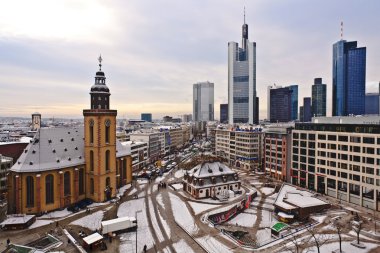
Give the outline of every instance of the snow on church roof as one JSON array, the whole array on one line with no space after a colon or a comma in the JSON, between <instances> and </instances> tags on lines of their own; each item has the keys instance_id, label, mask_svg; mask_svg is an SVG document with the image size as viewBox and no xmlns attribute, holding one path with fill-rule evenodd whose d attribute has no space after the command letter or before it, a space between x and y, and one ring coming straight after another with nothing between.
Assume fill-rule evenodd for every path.
<instances>
[{"instance_id":1,"label":"snow on church roof","mask_svg":"<svg viewBox=\"0 0 380 253\"><path fill-rule=\"evenodd\" d=\"M30 172L47 171L51 170L77 166L85 164L84 149L84 130L82 126L78 128L41 128L36 134L31 143L26 148L16 163L12 166L11 171L18 172ZM130 149L121 145L117 139L116 146L117 151L116 156L119 157L125 156L130 154Z\"/></svg>"}]
</instances>

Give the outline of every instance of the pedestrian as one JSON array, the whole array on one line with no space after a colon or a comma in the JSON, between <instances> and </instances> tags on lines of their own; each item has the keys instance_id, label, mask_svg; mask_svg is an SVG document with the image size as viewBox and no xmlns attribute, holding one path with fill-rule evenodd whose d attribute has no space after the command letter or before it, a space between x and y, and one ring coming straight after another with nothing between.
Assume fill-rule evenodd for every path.
<instances>
[{"instance_id":1,"label":"pedestrian","mask_svg":"<svg viewBox=\"0 0 380 253\"><path fill-rule=\"evenodd\" d=\"M7 242L7 246L9 246L10 242L10 241L9 237L6 242Z\"/></svg>"},{"instance_id":2,"label":"pedestrian","mask_svg":"<svg viewBox=\"0 0 380 253\"><path fill-rule=\"evenodd\" d=\"M56 227L60 226L59 225L58 221L56 221Z\"/></svg>"},{"instance_id":3,"label":"pedestrian","mask_svg":"<svg viewBox=\"0 0 380 253\"><path fill-rule=\"evenodd\" d=\"M147 251L147 245L144 245L143 249L144 253L148 252Z\"/></svg>"}]
</instances>

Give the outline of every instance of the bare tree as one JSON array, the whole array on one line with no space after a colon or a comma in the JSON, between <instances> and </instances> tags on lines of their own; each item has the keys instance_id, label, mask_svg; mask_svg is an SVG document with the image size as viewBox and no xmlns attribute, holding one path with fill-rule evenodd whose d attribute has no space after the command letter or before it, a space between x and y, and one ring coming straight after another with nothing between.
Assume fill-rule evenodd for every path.
<instances>
[{"instance_id":1,"label":"bare tree","mask_svg":"<svg viewBox=\"0 0 380 253\"><path fill-rule=\"evenodd\" d=\"M320 247L327 243L329 241L327 236L324 234L319 234L316 228L311 226L307 227L307 230L311 237L310 238L314 241L316 248L317 246L318 253L320 253Z\"/></svg>"},{"instance_id":2,"label":"bare tree","mask_svg":"<svg viewBox=\"0 0 380 253\"><path fill-rule=\"evenodd\" d=\"M345 225L343 221L336 221L334 225L339 238L339 249L340 251L338 252L342 253L342 232L344 231L345 227Z\"/></svg>"},{"instance_id":3,"label":"bare tree","mask_svg":"<svg viewBox=\"0 0 380 253\"><path fill-rule=\"evenodd\" d=\"M363 221L357 213L354 220L354 221L351 222L352 226L352 228L355 232L357 235L357 244L360 244L360 233L363 227L362 228L363 224Z\"/></svg>"},{"instance_id":4,"label":"bare tree","mask_svg":"<svg viewBox=\"0 0 380 253\"><path fill-rule=\"evenodd\" d=\"M290 246L285 245L284 249L286 253L288 251L292 253L301 253L304 248L304 246L308 244L308 242L310 239L310 237L303 237L303 233L298 233L296 232L289 235L288 243L289 241ZM297 231L296 229L295 231Z\"/></svg>"}]
</instances>

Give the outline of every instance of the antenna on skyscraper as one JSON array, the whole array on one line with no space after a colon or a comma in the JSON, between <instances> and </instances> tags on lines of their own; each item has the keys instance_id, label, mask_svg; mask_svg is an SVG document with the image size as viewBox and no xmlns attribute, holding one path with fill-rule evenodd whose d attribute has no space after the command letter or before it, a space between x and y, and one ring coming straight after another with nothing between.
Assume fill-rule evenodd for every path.
<instances>
[{"instance_id":1,"label":"antenna on skyscraper","mask_svg":"<svg viewBox=\"0 0 380 253\"><path fill-rule=\"evenodd\" d=\"M245 5L244 8L244 25L246 23L245 20Z\"/></svg>"},{"instance_id":2,"label":"antenna on skyscraper","mask_svg":"<svg viewBox=\"0 0 380 253\"><path fill-rule=\"evenodd\" d=\"M341 21L341 40L343 40L343 21Z\"/></svg>"}]
</instances>

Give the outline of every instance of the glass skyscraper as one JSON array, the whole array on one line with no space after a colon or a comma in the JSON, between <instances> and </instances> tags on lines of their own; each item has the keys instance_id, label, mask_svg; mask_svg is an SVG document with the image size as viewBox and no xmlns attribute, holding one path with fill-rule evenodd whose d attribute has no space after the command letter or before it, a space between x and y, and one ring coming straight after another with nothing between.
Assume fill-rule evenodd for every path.
<instances>
[{"instance_id":1,"label":"glass skyscraper","mask_svg":"<svg viewBox=\"0 0 380 253\"><path fill-rule=\"evenodd\" d=\"M291 121L292 103L291 96L292 98L292 92L293 92L289 87L285 87L283 88L273 88L269 90L270 94L270 121L271 123L282 122L287 122Z\"/></svg>"},{"instance_id":2,"label":"glass skyscraper","mask_svg":"<svg viewBox=\"0 0 380 253\"><path fill-rule=\"evenodd\" d=\"M206 82L201 82L193 85L193 109L194 121L198 122L201 121L213 121L214 119L214 83Z\"/></svg>"},{"instance_id":3,"label":"glass skyscraper","mask_svg":"<svg viewBox=\"0 0 380 253\"><path fill-rule=\"evenodd\" d=\"M228 104L220 104L220 122L223 123L228 123Z\"/></svg>"},{"instance_id":4,"label":"glass skyscraper","mask_svg":"<svg viewBox=\"0 0 380 253\"><path fill-rule=\"evenodd\" d=\"M291 120L296 120L298 117L298 85L292 85L287 87L292 91L291 98Z\"/></svg>"},{"instance_id":5,"label":"glass skyscraper","mask_svg":"<svg viewBox=\"0 0 380 253\"><path fill-rule=\"evenodd\" d=\"M314 81L314 85L312 85L312 117L326 116L326 97L327 87L326 89L327 85L322 83L322 78L315 78Z\"/></svg>"},{"instance_id":6,"label":"glass skyscraper","mask_svg":"<svg viewBox=\"0 0 380 253\"><path fill-rule=\"evenodd\" d=\"M333 106L332 116L346 116L350 114L361 115L365 113L365 90L366 68L366 47L358 48L356 41L348 42L344 40L340 40L333 45Z\"/></svg>"},{"instance_id":7,"label":"glass skyscraper","mask_svg":"<svg viewBox=\"0 0 380 253\"><path fill-rule=\"evenodd\" d=\"M256 97L256 42L249 42L248 37L248 25L244 23L242 27L242 44L240 49L238 42L229 42L228 46L228 118L229 124L240 123L258 124L258 105Z\"/></svg>"}]
</instances>

